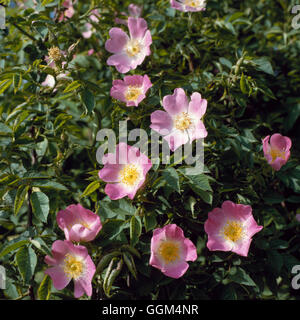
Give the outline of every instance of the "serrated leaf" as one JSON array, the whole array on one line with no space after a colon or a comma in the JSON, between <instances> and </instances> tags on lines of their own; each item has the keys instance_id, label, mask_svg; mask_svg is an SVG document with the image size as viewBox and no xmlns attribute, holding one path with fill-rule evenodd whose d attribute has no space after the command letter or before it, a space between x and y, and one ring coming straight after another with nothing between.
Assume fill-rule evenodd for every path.
<instances>
[{"instance_id":1,"label":"serrated leaf","mask_svg":"<svg viewBox=\"0 0 300 320\"><path fill-rule=\"evenodd\" d=\"M13 82L13 79L6 79L0 82L0 94L1 94L10 87L10 86Z\"/></svg>"},{"instance_id":2,"label":"serrated leaf","mask_svg":"<svg viewBox=\"0 0 300 320\"><path fill-rule=\"evenodd\" d=\"M81 198L84 197L88 196L89 195L98 189L99 189L101 184L100 181L96 181L98 180L94 181L87 186L83 193L82 192Z\"/></svg>"},{"instance_id":3,"label":"serrated leaf","mask_svg":"<svg viewBox=\"0 0 300 320\"><path fill-rule=\"evenodd\" d=\"M20 240L20 241L8 245L3 248L2 249L0 253L0 257L4 256L9 253L29 243L29 240Z\"/></svg>"},{"instance_id":4,"label":"serrated leaf","mask_svg":"<svg viewBox=\"0 0 300 320\"><path fill-rule=\"evenodd\" d=\"M164 179L167 183L168 187L169 187L174 190L180 193L180 189L179 178L177 171L173 168L172 167L165 169L162 174L162 175Z\"/></svg>"},{"instance_id":5,"label":"serrated leaf","mask_svg":"<svg viewBox=\"0 0 300 320\"><path fill-rule=\"evenodd\" d=\"M142 231L142 226L140 221L141 220L134 216L133 215L130 221L130 242L132 246L135 246L138 241Z\"/></svg>"},{"instance_id":6,"label":"serrated leaf","mask_svg":"<svg viewBox=\"0 0 300 320\"><path fill-rule=\"evenodd\" d=\"M84 89L81 94L81 98L87 110L87 113L90 114L93 110L95 106L95 99L93 93L87 89Z\"/></svg>"},{"instance_id":7,"label":"serrated leaf","mask_svg":"<svg viewBox=\"0 0 300 320\"><path fill-rule=\"evenodd\" d=\"M51 278L47 275L46 274L42 281L38 289L38 299L41 300L48 300L50 299L52 284Z\"/></svg>"},{"instance_id":8,"label":"serrated leaf","mask_svg":"<svg viewBox=\"0 0 300 320\"><path fill-rule=\"evenodd\" d=\"M36 180L38 181L33 181L33 182L32 186L36 187L45 188L50 188L58 190L67 191L68 189L63 185L57 182L53 181L49 181L41 180L40 181Z\"/></svg>"},{"instance_id":9,"label":"serrated leaf","mask_svg":"<svg viewBox=\"0 0 300 320\"><path fill-rule=\"evenodd\" d=\"M239 284L242 284L248 286L256 286L255 282L251 279L251 277L247 274L245 270L241 268L237 268L235 267L230 270L230 272L229 279Z\"/></svg>"},{"instance_id":10,"label":"serrated leaf","mask_svg":"<svg viewBox=\"0 0 300 320\"><path fill-rule=\"evenodd\" d=\"M18 250L18 251L16 255L16 260L19 271L25 283L29 283L34 273L37 262L37 257L34 251L31 247L23 247Z\"/></svg>"},{"instance_id":11,"label":"serrated leaf","mask_svg":"<svg viewBox=\"0 0 300 320\"><path fill-rule=\"evenodd\" d=\"M49 199L46 194L45 194L41 192L35 192L31 194L31 199L30 199L32 206L33 212L37 219L41 220L43 222L47 222L47 218L49 213Z\"/></svg>"},{"instance_id":12,"label":"serrated leaf","mask_svg":"<svg viewBox=\"0 0 300 320\"><path fill-rule=\"evenodd\" d=\"M77 89L81 86L81 83L77 80L75 81L74 81L67 86L63 92L64 93L72 92L73 91Z\"/></svg>"},{"instance_id":13,"label":"serrated leaf","mask_svg":"<svg viewBox=\"0 0 300 320\"><path fill-rule=\"evenodd\" d=\"M21 185L18 189L16 195L14 203L14 211L15 215L17 215L22 206L26 196L29 189L29 186L27 186Z\"/></svg>"}]
</instances>

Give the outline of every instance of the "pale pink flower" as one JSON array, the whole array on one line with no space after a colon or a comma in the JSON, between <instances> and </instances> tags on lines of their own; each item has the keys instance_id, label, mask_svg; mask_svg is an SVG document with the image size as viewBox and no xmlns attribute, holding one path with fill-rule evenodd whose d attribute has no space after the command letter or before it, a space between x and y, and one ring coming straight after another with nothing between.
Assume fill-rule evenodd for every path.
<instances>
[{"instance_id":1,"label":"pale pink flower","mask_svg":"<svg viewBox=\"0 0 300 320\"><path fill-rule=\"evenodd\" d=\"M190 265L185 261L195 261L197 258L197 253L195 245L189 239L184 237L183 230L175 224L169 224L162 228L154 229L151 241L151 255L149 263L152 266L161 270L162 273L169 277L174 278L178 278L184 275Z\"/></svg>"},{"instance_id":2,"label":"pale pink flower","mask_svg":"<svg viewBox=\"0 0 300 320\"><path fill-rule=\"evenodd\" d=\"M92 296L92 286L91 282L95 272L96 268L92 260L87 251L86 247L79 245L74 245L71 241L63 240L65 241L57 240L52 244L52 257L47 255L44 262L51 266L44 272L52 278L53 286L58 290L64 289L73 278L74 282L74 296L79 299L85 292L88 296Z\"/></svg>"},{"instance_id":3,"label":"pale pink flower","mask_svg":"<svg viewBox=\"0 0 300 320\"><path fill-rule=\"evenodd\" d=\"M126 103L127 106L136 106L146 97L146 93L148 89L152 87L152 83L147 75L142 76L140 75L135 75L131 76L125 76L123 80L113 80L113 86L111 89L110 93L112 97Z\"/></svg>"},{"instance_id":4,"label":"pale pink flower","mask_svg":"<svg viewBox=\"0 0 300 320\"><path fill-rule=\"evenodd\" d=\"M96 31L95 27L90 23L86 23L85 26L86 31L82 32L83 37L86 38L90 38ZM100 15L97 9L91 11L91 16L90 14L89 19L93 22L97 23L99 20Z\"/></svg>"},{"instance_id":5,"label":"pale pink flower","mask_svg":"<svg viewBox=\"0 0 300 320\"><path fill-rule=\"evenodd\" d=\"M143 8L139 6L134 4L130 4L128 7L129 16L134 18L138 18L141 17L142 9ZM128 26L128 20L123 19L115 18L115 23L119 24L123 24L127 26ZM122 15L127 16L127 14L123 12L121 12Z\"/></svg>"},{"instance_id":6,"label":"pale pink flower","mask_svg":"<svg viewBox=\"0 0 300 320\"><path fill-rule=\"evenodd\" d=\"M224 201L221 208L216 208L208 213L208 218L203 226L208 236L207 246L210 251L231 251L243 256L247 256L253 235L262 230L263 227L258 225L254 219L252 213L252 209L250 205L236 204L230 201Z\"/></svg>"},{"instance_id":7,"label":"pale pink flower","mask_svg":"<svg viewBox=\"0 0 300 320\"><path fill-rule=\"evenodd\" d=\"M296 214L296 216L295 216L297 221L300 222L300 214Z\"/></svg>"},{"instance_id":8,"label":"pale pink flower","mask_svg":"<svg viewBox=\"0 0 300 320\"><path fill-rule=\"evenodd\" d=\"M55 85L55 80L54 76L53 76L49 74L48 74L45 79L44 82L41 83L42 86L47 87L53 88Z\"/></svg>"},{"instance_id":9,"label":"pale pink flower","mask_svg":"<svg viewBox=\"0 0 300 320\"><path fill-rule=\"evenodd\" d=\"M102 227L101 221L99 216L91 211L81 206L81 204L71 204L64 210L59 211L56 218L59 228L64 231L66 240L74 241L79 242L88 242L94 240L97 235Z\"/></svg>"},{"instance_id":10,"label":"pale pink flower","mask_svg":"<svg viewBox=\"0 0 300 320\"><path fill-rule=\"evenodd\" d=\"M204 11L206 8L206 0L180 0L178 1L174 0L170 0L171 7L177 10L185 12L191 11L189 12Z\"/></svg>"},{"instance_id":11,"label":"pale pink flower","mask_svg":"<svg viewBox=\"0 0 300 320\"><path fill-rule=\"evenodd\" d=\"M151 168L152 164L149 158L140 152L138 148L130 146L125 143L121 143L116 146L115 154L109 153L103 156L102 163L104 164L104 168L99 171L99 178L109 183L105 188L105 193L113 200L119 199L127 196L132 200L139 188L144 184L147 173Z\"/></svg>"},{"instance_id":12,"label":"pale pink flower","mask_svg":"<svg viewBox=\"0 0 300 320\"><path fill-rule=\"evenodd\" d=\"M270 137L269 135L263 139L262 143L263 145L263 149L264 155L267 161L271 166L274 170L278 171L288 160L290 156L290 150L292 143L290 138L288 137L283 136L279 133L275 133ZM269 137L270 139L270 144L269 141Z\"/></svg>"},{"instance_id":13,"label":"pale pink flower","mask_svg":"<svg viewBox=\"0 0 300 320\"><path fill-rule=\"evenodd\" d=\"M179 147L187 143L187 142L192 143L193 140L203 138L207 136L207 132L201 119L206 112L207 104L207 100L201 98L200 93L194 92L191 96L190 102L182 88L176 88L173 95L168 95L163 98L163 106L166 111L156 110L151 115L151 123L150 128L163 135L163 137L168 143L171 150L174 151Z\"/></svg>"},{"instance_id":14,"label":"pale pink flower","mask_svg":"<svg viewBox=\"0 0 300 320\"><path fill-rule=\"evenodd\" d=\"M65 0L62 4L62 5L65 9L61 14L58 19L59 22L64 21L68 19L72 18L75 12L73 5L76 2L76 0L74 2L71 0Z\"/></svg>"},{"instance_id":15,"label":"pale pink flower","mask_svg":"<svg viewBox=\"0 0 300 320\"><path fill-rule=\"evenodd\" d=\"M134 69L144 61L145 57L151 54L150 46L152 42L151 32L147 28L147 23L144 19L140 18L134 18L130 17L128 20L128 25L130 36L129 36L120 28L115 28L110 29L109 34L111 38L106 41L105 46L106 50L114 54L108 58L107 63L109 65L115 66L117 70L121 73L126 73L129 71Z\"/></svg>"}]
</instances>

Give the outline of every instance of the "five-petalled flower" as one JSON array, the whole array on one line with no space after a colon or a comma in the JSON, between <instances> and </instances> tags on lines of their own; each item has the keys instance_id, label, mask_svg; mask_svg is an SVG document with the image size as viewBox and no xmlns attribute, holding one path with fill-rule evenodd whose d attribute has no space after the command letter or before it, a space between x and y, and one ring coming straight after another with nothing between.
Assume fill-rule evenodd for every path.
<instances>
[{"instance_id":1,"label":"five-petalled flower","mask_svg":"<svg viewBox=\"0 0 300 320\"><path fill-rule=\"evenodd\" d=\"M81 204L71 204L64 210L59 211L56 218L59 228L64 231L66 240L78 242L88 242L94 240L97 235L102 227L101 221L99 216L91 211L81 206Z\"/></svg>"},{"instance_id":2,"label":"five-petalled flower","mask_svg":"<svg viewBox=\"0 0 300 320\"><path fill-rule=\"evenodd\" d=\"M207 136L207 132L201 119L206 112L207 104L207 100L201 98L200 93L194 92L191 96L190 102L182 88L176 88L173 95L168 95L163 98L163 108L167 111L156 110L151 115L151 123L150 128L163 135L163 137L168 143L171 150L174 151L180 146L197 139L203 138Z\"/></svg>"},{"instance_id":3,"label":"five-petalled flower","mask_svg":"<svg viewBox=\"0 0 300 320\"><path fill-rule=\"evenodd\" d=\"M71 241L63 240L56 240L52 246L52 257L47 255L45 258L45 262L52 267L45 270L45 274L48 274L52 279L54 287L58 290L64 289L73 278L74 282L74 296L79 299L85 292L88 296L92 296L92 287L91 282L95 272L96 268L92 260L87 251L86 247L79 245L74 245Z\"/></svg>"},{"instance_id":4,"label":"five-petalled flower","mask_svg":"<svg viewBox=\"0 0 300 320\"><path fill-rule=\"evenodd\" d=\"M290 138L288 137L283 136L279 133L275 133L270 137L269 135L263 139L263 149L264 155L266 159L273 169L277 171L287 162L290 156L290 150L292 143ZM270 139L270 144L269 142Z\"/></svg>"},{"instance_id":5,"label":"five-petalled flower","mask_svg":"<svg viewBox=\"0 0 300 320\"><path fill-rule=\"evenodd\" d=\"M177 10L185 12L191 11L190 12L200 11L204 11L206 8L206 0L180 0L178 1L174 0L170 0L171 7Z\"/></svg>"},{"instance_id":6,"label":"five-petalled flower","mask_svg":"<svg viewBox=\"0 0 300 320\"><path fill-rule=\"evenodd\" d=\"M115 66L117 70L121 73L126 73L131 70L133 70L144 61L145 57L151 54L150 46L152 42L151 32L147 28L147 22L142 18L138 18L128 17L128 25L130 36L129 36L120 28L113 27L109 32L110 38L106 41L105 46L106 50L114 54L108 58L107 63L109 65Z\"/></svg>"},{"instance_id":7,"label":"five-petalled flower","mask_svg":"<svg viewBox=\"0 0 300 320\"><path fill-rule=\"evenodd\" d=\"M169 224L162 228L154 229L151 241L151 253L150 260L149 264L154 267L160 269L162 273L169 277L175 278L179 278L184 275L190 265L185 261L195 261L197 258L197 253L196 248L192 241L187 238L185 238L183 230L175 224Z\"/></svg>"},{"instance_id":8,"label":"five-petalled flower","mask_svg":"<svg viewBox=\"0 0 300 320\"><path fill-rule=\"evenodd\" d=\"M203 226L208 236L207 248L211 251L231 251L243 256L247 256L253 235L260 231L263 227L258 225L254 219L252 213L252 209L250 205L236 204L230 201L224 201L221 208L216 208L208 213L208 218Z\"/></svg>"},{"instance_id":9,"label":"five-petalled flower","mask_svg":"<svg viewBox=\"0 0 300 320\"><path fill-rule=\"evenodd\" d=\"M138 148L130 146L125 143L119 143L116 147L115 153L109 153L103 156L102 162L105 166L99 172L99 178L108 183L105 188L105 193L113 200L119 199L127 196L131 199L134 198L137 191L145 182L147 172L151 169L152 165L151 161L146 155L142 154Z\"/></svg>"},{"instance_id":10,"label":"five-petalled flower","mask_svg":"<svg viewBox=\"0 0 300 320\"><path fill-rule=\"evenodd\" d=\"M140 75L135 75L131 76L125 76L123 80L113 80L113 86L111 89L110 93L112 97L126 103L127 106L136 106L146 97L146 93L148 89L152 87L152 83L147 75L142 76Z\"/></svg>"}]
</instances>

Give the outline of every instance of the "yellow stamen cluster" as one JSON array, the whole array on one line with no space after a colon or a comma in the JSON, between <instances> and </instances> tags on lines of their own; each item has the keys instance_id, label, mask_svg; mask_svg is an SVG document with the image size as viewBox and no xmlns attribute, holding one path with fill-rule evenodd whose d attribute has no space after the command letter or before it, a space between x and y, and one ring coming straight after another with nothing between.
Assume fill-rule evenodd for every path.
<instances>
[{"instance_id":1,"label":"yellow stamen cluster","mask_svg":"<svg viewBox=\"0 0 300 320\"><path fill-rule=\"evenodd\" d=\"M138 98L142 93L141 87L135 86L130 86L132 85L128 86L127 92L125 94L125 99L128 101L136 101Z\"/></svg>"},{"instance_id":2,"label":"yellow stamen cluster","mask_svg":"<svg viewBox=\"0 0 300 320\"><path fill-rule=\"evenodd\" d=\"M242 223L237 221L228 221L223 230L224 237L228 240L235 242L239 240L243 237L243 230Z\"/></svg>"},{"instance_id":3,"label":"yellow stamen cluster","mask_svg":"<svg viewBox=\"0 0 300 320\"><path fill-rule=\"evenodd\" d=\"M134 186L137 182L139 180L140 174L139 170L136 165L132 164L127 164L120 172L120 178L121 182L129 186Z\"/></svg>"},{"instance_id":4,"label":"yellow stamen cluster","mask_svg":"<svg viewBox=\"0 0 300 320\"><path fill-rule=\"evenodd\" d=\"M128 56L133 57L137 55L141 52L141 46L138 40L135 40L133 39L128 42L126 47L126 51L128 55Z\"/></svg>"},{"instance_id":5,"label":"yellow stamen cluster","mask_svg":"<svg viewBox=\"0 0 300 320\"><path fill-rule=\"evenodd\" d=\"M84 272L84 265L83 261L79 258L68 253L65 258L64 261L63 269L65 273L68 277L72 279L72 278L76 280L77 279L81 277Z\"/></svg>"},{"instance_id":6,"label":"yellow stamen cluster","mask_svg":"<svg viewBox=\"0 0 300 320\"><path fill-rule=\"evenodd\" d=\"M276 148L271 148L270 150L270 154L272 158L272 162L273 161L277 160L275 159L279 157L284 159L285 154L284 153L284 152Z\"/></svg>"},{"instance_id":7,"label":"yellow stamen cluster","mask_svg":"<svg viewBox=\"0 0 300 320\"><path fill-rule=\"evenodd\" d=\"M175 117L174 121L174 125L176 129L181 130L185 130L190 128L192 124L192 120L188 114L187 112L183 112L181 113Z\"/></svg>"},{"instance_id":8,"label":"yellow stamen cluster","mask_svg":"<svg viewBox=\"0 0 300 320\"><path fill-rule=\"evenodd\" d=\"M170 263L174 262L180 258L180 251L179 246L177 243L169 241L165 241L161 243L158 249L158 252L159 254L167 264Z\"/></svg>"},{"instance_id":9,"label":"yellow stamen cluster","mask_svg":"<svg viewBox=\"0 0 300 320\"><path fill-rule=\"evenodd\" d=\"M60 49L57 47L53 47L49 49L48 52L49 57L56 62L61 60L62 59L62 55Z\"/></svg>"}]
</instances>

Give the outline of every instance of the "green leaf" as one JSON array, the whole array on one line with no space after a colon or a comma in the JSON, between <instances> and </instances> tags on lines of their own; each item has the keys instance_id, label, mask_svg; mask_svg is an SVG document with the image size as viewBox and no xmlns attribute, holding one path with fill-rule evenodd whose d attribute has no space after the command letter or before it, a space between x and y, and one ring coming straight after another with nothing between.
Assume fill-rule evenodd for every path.
<instances>
[{"instance_id":1,"label":"green leaf","mask_svg":"<svg viewBox=\"0 0 300 320\"><path fill-rule=\"evenodd\" d=\"M87 89L84 89L81 94L81 98L87 110L87 113L90 114L91 114L94 109L95 105L95 99L93 93Z\"/></svg>"},{"instance_id":2,"label":"green leaf","mask_svg":"<svg viewBox=\"0 0 300 320\"><path fill-rule=\"evenodd\" d=\"M86 187L86 188L83 193L82 192L81 198L85 197L89 195L95 191L100 188L101 182L97 180L92 182Z\"/></svg>"},{"instance_id":3,"label":"green leaf","mask_svg":"<svg viewBox=\"0 0 300 320\"><path fill-rule=\"evenodd\" d=\"M25 283L29 283L34 273L37 262L37 257L34 251L31 247L23 247L18 250L18 251L16 255L16 260L19 271Z\"/></svg>"},{"instance_id":4,"label":"green leaf","mask_svg":"<svg viewBox=\"0 0 300 320\"><path fill-rule=\"evenodd\" d=\"M6 79L0 82L0 94L1 94L10 87L10 86L13 82L13 79Z\"/></svg>"},{"instance_id":5,"label":"green leaf","mask_svg":"<svg viewBox=\"0 0 300 320\"><path fill-rule=\"evenodd\" d=\"M27 186L21 185L18 189L16 195L14 203L14 211L15 215L17 215L22 206L28 191L29 187L27 184Z\"/></svg>"},{"instance_id":6,"label":"green leaf","mask_svg":"<svg viewBox=\"0 0 300 320\"><path fill-rule=\"evenodd\" d=\"M274 76L274 72L271 64L268 57L262 57L260 58L251 60L257 65L257 69L266 73Z\"/></svg>"},{"instance_id":7,"label":"green leaf","mask_svg":"<svg viewBox=\"0 0 300 320\"><path fill-rule=\"evenodd\" d=\"M63 185L59 183L54 181L42 180L35 180L34 182L33 180L32 186L36 187L45 188L50 188L63 191L67 191L68 189Z\"/></svg>"},{"instance_id":8,"label":"green leaf","mask_svg":"<svg viewBox=\"0 0 300 320\"><path fill-rule=\"evenodd\" d=\"M35 192L31 194L31 202L33 210L33 212L37 218L43 222L47 222L47 218L49 213L49 199L46 194L45 194L41 192Z\"/></svg>"},{"instance_id":9,"label":"green leaf","mask_svg":"<svg viewBox=\"0 0 300 320\"><path fill-rule=\"evenodd\" d=\"M138 241L142 231L142 227L140 219L134 216L133 215L130 221L130 242L132 246L135 246Z\"/></svg>"},{"instance_id":10,"label":"green leaf","mask_svg":"<svg viewBox=\"0 0 300 320\"><path fill-rule=\"evenodd\" d=\"M242 92L242 93L247 94L248 94L247 86L246 81L244 74L243 72L240 80L240 88Z\"/></svg>"},{"instance_id":11,"label":"green leaf","mask_svg":"<svg viewBox=\"0 0 300 320\"><path fill-rule=\"evenodd\" d=\"M48 300L50 299L52 284L51 278L47 275L46 274L42 281L38 289L38 299L41 300Z\"/></svg>"},{"instance_id":12,"label":"green leaf","mask_svg":"<svg viewBox=\"0 0 300 320\"><path fill-rule=\"evenodd\" d=\"M63 93L67 93L75 90L81 86L81 83L77 80L75 81L74 81L66 87L64 91L63 92Z\"/></svg>"},{"instance_id":13,"label":"green leaf","mask_svg":"<svg viewBox=\"0 0 300 320\"><path fill-rule=\"evenodd\" d=\"M29 243L29 240L21 240L15 243L9 244L3 248L2 247L2 251L0 253L0 257L2 257L11 252Z\"/></svg>"},{"instance_id":14,"label":"green leaf","mask_svg":"<svg viewBox=\"0 0 300 320\"><path fill-rule=\"evenodd\" d=\"M162 174L162 175L165 181L166 180L168 187L169 187L174 190L180 193L180 189L179 178L177 171L173 168L171 167L166 169L165 169Z\"/></svg>"},{"instance_id":15,"label":"green leaf","mask_svg":"<svg viewBox=\"0 0 300 320\"><path fill-rule=\"evenodd\" d=\"M104 239L112 240L118 236L123 230L124 228L128 226L128 225L125 221L116 219L110 219L103 223L103 226L100 232L100 234L99 238Z\"/></svg>"},{"instance_id":16,"label":"green leaf","mask_svg":"<svg viewBox=\"0 0 300 320\"><path fill-rule=\"evenodd\" d=\"M232 267L229 274L229 279L236 283L248 286L256 286L255 282L254 282L244 269L237 267Z\"/></svg>"},{"instance_id":17,"label":"green leaf","mask_svg":"<svg viewBox=\"0 0 300 320\"><path fill-rule=\"evenodd\" d=\"M157 225L156 213L155 215L155 213L151 213L149 214L145 213L144 218L144 224L146 232L147 232L154 229Z\"/></svg>"}]
</instances>

